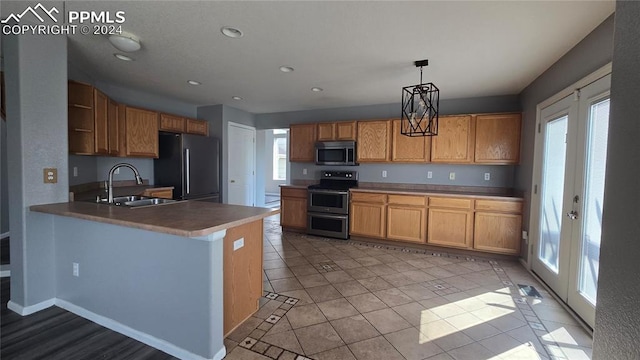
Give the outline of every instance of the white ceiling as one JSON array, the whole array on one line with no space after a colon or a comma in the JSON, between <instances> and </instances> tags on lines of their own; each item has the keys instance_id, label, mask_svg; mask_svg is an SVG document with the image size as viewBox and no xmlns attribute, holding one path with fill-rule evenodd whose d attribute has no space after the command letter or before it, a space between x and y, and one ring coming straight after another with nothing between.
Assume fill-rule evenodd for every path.
<instances>
[{"instance_id":1,"label":"white ceiling","mask_svg":"<svg viewBox=\"0 0 640 360\"><path fill-rule=\"evenodd\" d=\"M116 2L66 1L66 9L126 11L126 19L122 29L141 38L142 50L131 54L135 62L125 62L112 57L116 51L104 36L75 35L70 37L70 61L87 67L95 79L175 98L198 105L225 104L254 113L263 113L400 102L401 87L419 83L419 72L412 61L428 58L431 64L424 70L424 79L435 83L440 89L442 99L517 94L583 38L614 11L615 1L394 1L376 2L298 1L294 2L274 1L205 1L195 2L173 1L136 1ZM220 31L222 26L234 26L245 32L241 39L226 38ZM295 72L283 73L278 69L282 65L294 66ZM199 80L203 84L196 87L186 84L189 79ZM323 92L317 93L310 90L314 85L323 88ZM244 100L234 101L231 96L240 96Z\"/></svg>"}]
</instances>

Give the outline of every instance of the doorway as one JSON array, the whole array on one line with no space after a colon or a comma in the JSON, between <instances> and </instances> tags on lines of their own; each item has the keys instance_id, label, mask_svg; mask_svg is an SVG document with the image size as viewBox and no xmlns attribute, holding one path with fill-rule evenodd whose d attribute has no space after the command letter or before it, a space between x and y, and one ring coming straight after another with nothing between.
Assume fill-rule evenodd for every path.
<instances>
[{"instance_id":1,"label":"doorway","mask_svg":"<svg viewBox=\"0 0 640 360\"><path fill-rule=\"evenodd\" d=\"M540 170L534 176L534 204L532 211L538 219L530 224L536 224L533 251L532 270L571 308L590 326L594 326L599 260L608 132L610 75L606 75L540 110L536 139L538 155L535 167Z\"/></svg>"},{"instance_id":2,"label":"doorway","mask_svg":"<svg viewBox=\"0 0 640 360\"><path fill-rule=\"evenodd\" d=\"M228 122L228 143L230 144L228 154L228 203L238 205L255 206L255 169L256 165L255 160L256 152L255 147L256 129L249 126Z\"/></svg>"}]
</instances>

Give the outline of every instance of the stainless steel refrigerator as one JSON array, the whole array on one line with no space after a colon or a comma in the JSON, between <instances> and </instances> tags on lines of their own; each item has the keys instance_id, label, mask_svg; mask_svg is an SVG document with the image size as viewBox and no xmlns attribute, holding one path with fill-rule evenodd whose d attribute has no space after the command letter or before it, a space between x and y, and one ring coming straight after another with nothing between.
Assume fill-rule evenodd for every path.
<instances>
[{"instance_id":1,"label":"stainless steel refrigerator","mask_svg":"<svg viewBox=\"0 0 640 360\"><path fill-rule=\"evenodd\" d=\"M198 200L214 202L220 202L220 144L218 139L199 135L166 133L160 132L159 137L159 158L154 160L154 186L174 186L174 199L183 200Z\"/></svg>"}]
</instances>

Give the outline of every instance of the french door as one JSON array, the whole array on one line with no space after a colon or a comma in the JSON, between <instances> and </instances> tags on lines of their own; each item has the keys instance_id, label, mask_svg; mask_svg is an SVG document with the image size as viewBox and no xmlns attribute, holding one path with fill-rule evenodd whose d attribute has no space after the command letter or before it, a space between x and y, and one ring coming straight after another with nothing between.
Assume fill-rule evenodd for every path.
<instances>
[{"instance_id":1,"label":"french door","mask_svg":"<svg viewBox=\"0 0 640 360\"><path fill-rule=\"evenodd\" d=\"M608 132L610 74L578 90L573 94L541 110L538 136L542 141L542 151L539 184L538 200L539 221L532 268L552 289L567 304L587 323L593 327L595 314L605 176Z\"/></svg>"}]
</instances>

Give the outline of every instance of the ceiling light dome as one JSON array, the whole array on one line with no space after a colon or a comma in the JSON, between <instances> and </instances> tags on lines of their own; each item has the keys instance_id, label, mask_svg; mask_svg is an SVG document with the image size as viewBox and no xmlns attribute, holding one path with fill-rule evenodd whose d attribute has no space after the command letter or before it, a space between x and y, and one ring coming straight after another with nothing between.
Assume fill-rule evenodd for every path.
<instances>
[{"instance_id":1,"label":"ceiling light dome","mask_svg":"<svg viewBox=\"0 0 640 360\"><path fill-rule=\"evenodd\" d=\"M243 36L243 32L239 29L233 27L227 26L221 28L221 32L226 36L232 38L239 38Z\"/></svg>"},{"instance_id":2,"label":"ceiling light dome","mask_svg":"<svg viewBox=\"0 0 640 360\"><path fill-rule=\"evenodd\" d=\"M281 72L287 73L295 71L294 70L294 68L290 66L282 66L279 68Z\"/></svg>"},{"instance_id":3,"label":"ceiling light dome","mask_svg":"<svg viewBox=\"0 0 640 360\"><path fill-rule=\"evenodd\" d=\"M125 61L133 61L134 59L130 57L123 54L115 53L114 55L117 59Z\"/></svg>"},{"instance_id":4,"label":"ceiling light dome","mask_svg":"<svg viewBox=\"0 0 640 360\"><path fill-rule=\"evenodd\" d=\"M126 52L133 52L138 51L141 47L139 40L135 36L128 34L123 33L119 35L110 35L109 40L114 47L121 51Z\"/></svg>"}]
</instances>

